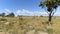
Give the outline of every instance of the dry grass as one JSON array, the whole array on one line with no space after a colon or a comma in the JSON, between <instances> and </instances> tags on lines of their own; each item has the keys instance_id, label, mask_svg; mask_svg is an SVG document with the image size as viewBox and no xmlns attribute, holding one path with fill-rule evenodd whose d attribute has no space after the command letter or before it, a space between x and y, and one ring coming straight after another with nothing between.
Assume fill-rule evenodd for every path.
<instances>
[{"instance_id":1,"label":"dry grass","mask_svg":"<svg viewBox=\"0 0 60 34\"><path fill-rule=\"evenodd\" d=\"M30 31L31 30L35 30L36 32L41 31L48 32L47 27L48 23L47 25L48 17L19 17L21 18L17 17L4 17L3 19L7 19L7 21L0 21L0 31L5 32L8 34L8 33L13 34L24 34ZM51 27L52 25L52 29L50 30L53 32L49 34L60 34L60 17L53 17ZM9 22L9 24L4 24L7 22ZM0 18L1 19L3 18Z\"/></svg>"}]
</instances>

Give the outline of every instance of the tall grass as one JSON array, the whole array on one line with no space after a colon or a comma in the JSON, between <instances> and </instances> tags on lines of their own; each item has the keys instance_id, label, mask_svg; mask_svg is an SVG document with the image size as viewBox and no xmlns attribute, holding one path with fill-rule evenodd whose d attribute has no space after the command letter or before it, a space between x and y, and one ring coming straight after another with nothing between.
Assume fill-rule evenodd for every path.
<instances>
[{"instance_id":1,"label":"tall grass","mask_svg":"<svg viewBox=\"0 0 60 34\"><path fill-rule=\"evenodd\" d=\"M48 23L47 25L48 17L34 17L36 18L32 17L3 17L5 18L0 18L1 19L3 20L0 20L0 29L3 33L4 31L8 34L10 33L11 34L25 34L31 30L35 30L35 32L41 31L50 33L51 34L60 34L60 17L56 17L54 18L53 16L52 21L52 26L51 24L52 28L51 29L47 29L47 27ZM3 24L7 22L8 22L10 23L8 24ZM6 18L6 22L5 20Z\"/></svg>"}]
</instances>

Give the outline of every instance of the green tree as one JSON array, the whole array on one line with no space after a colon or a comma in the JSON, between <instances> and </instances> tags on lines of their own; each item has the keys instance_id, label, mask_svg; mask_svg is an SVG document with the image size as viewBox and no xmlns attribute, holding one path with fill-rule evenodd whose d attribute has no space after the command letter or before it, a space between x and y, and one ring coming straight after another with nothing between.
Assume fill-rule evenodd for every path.
<instances>
[{"instance_id":1,"label":"green tree","mask_svg":"<svg viewBox=\"0 0 60 34\"><path fill-rule=\"evenodd\" d=\"M6 16L8 17L14 17L15 16L14 13L11 13Z\"/></svg>"},{"instance_id":2,"label":"green tree","mask_svg":"<svg viewBox=\"0 0 60 34\"><path fill-rule=\"evenodd\" d=\"M57 8L60 4L60 0L46 0L42 2L40 2L39 7L41 6L42 8L46 8L49 13L49 15L48 24L52 23L51 22L52 17L56 11ZM55 11L54 12L54 10L55 10Z\"/></svg>"},{"instance_id":3,"label":"green tree","mask_svg":"<svg viewBox=\"0 0 60 34\"><path fill-rule=\"evenodd\" d=\"M2 13L2 17L6 16L5 15L5 13Z\"/></svg>"},{"instance_id":4,"label":"green tree","mask_svg":"<svg viewBox=\"0 0 60 34\"><path fill-rule=\"evenodd\" d=\"M1 13L0 16L4 17L5 15L5 13Z\"/></svg>"}]
</instances>

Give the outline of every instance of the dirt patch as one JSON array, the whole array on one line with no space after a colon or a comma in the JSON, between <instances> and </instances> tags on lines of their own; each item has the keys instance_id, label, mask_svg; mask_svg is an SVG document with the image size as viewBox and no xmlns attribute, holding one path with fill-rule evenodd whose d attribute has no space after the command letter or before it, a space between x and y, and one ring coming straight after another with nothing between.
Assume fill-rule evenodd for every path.
<instances>
[{"instance_id":1,"label":"dirt patch","mask_svg":"<svg viewBox=\"0 0 60 34\"><path fill-rule=\"evenodd\" d=\"M5 32L0 32L0 34L5 34Z\"/></svg>"}]
</instances>

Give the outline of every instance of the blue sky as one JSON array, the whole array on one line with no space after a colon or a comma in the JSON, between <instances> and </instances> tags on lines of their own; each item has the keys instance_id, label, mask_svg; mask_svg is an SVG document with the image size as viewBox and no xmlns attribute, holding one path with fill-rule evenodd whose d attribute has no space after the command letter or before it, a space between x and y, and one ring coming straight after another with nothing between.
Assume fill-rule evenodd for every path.
<instances>
[{"instance_id":1,"label":"blue sky","mask_svg":"<svg viewBox=\"0 0 60 34\"><path fill-rule=\"evenodd\" d=\"M39 8L39 3L44 0L0 0L0 13L4 13L3 12L7 14L11 13L12 12L16 15L21 15L30 16L34 16L34 15L38 16L43 15L47 15L47 14L44 9L43 10L40 6ZM59 7L57 11L58 11L57 13L54 14L59 15L58 13L59 13L59 10L60 9Z\"/></svg>"}]
</instances>

